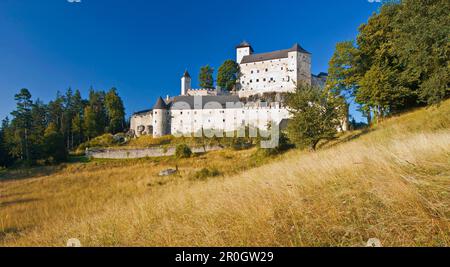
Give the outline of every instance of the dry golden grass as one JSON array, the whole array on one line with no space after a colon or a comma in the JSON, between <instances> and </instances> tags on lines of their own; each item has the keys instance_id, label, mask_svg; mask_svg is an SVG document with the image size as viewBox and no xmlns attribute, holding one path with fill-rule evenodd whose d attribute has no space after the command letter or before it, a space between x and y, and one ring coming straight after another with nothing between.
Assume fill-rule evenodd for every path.
<instances>
[{"instance_id":1,"label":"dry golden grass","mask_svg":"<svg viewBox=\"0 0 450 267\"><path fill-rule=\"evenodd\" d=\"M368 133L357 132L349 133L315 153L292 151L277 158L275 162L256 167L252 155L254 151L222 151L177 162L181 171L180 176L157 178L158 171L174 164L170 159L111 162L98 162L64 166L32 178L0 181L0 246L64 246L68 238L78 238L84 246L361 246L371 237L379 238L385 246L450 246L450 100L439 107L416 111L385 122ZM200 182L189 179L195 171L204 167L215 167L225 175ZM16 177L21 175L6 172L3 176Z\"/></svg>"}]
</instances>

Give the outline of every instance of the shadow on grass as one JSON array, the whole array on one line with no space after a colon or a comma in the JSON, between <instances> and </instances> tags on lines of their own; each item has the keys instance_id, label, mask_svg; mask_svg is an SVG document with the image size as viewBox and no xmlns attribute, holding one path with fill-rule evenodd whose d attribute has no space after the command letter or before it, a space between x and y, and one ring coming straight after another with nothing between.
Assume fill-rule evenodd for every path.
<instances>
[{"instance_id":1,"label":"shadow on grass","mask_svg":"<svg viewBox=\"0 0 450 267\"><path fill-rule=\"evenodd\" d=\"M6 207L18 204L22 204L34 202L38 201L41 199L33 198L29 198L27 199L23 199L10 201L2 202L0 204L0 208Z\"/></svg>"},{"instance_id":2,"label":"shadow on grass","mask_svg":"<svg viewBox=\"0 0 450 267\"><path fill-rule=\"evenodd\" d=\"M12 180L20 180L34 178L36 177L49 176L62 170L67 167L67 164L85 163L89 163L91 161L87 157L83 156L69 156L67 162L56 165L37 166L31 167L24 167L18 166L7 169L0 170L0 183Z\"/></svg>"},{"instance_id":3,"label":"shadow on grass","mask_svg":"<svg viewBox=\"0 0 450 267\"><path fill-rule=\"evenodd\" d=\"M360 138L360 137L369 133L373 131L373 129L369 128L365 128L363 129L354 131L332 140L327 141L322 143L317 147L320 149L326 149L340 145L354 140Z\"/></svg>"},{"instance_id":4,"label":"shadow on grass","mask_svg":"<svg viewBox=\"0 0 450 267\"><path fill-rule=\"evenodd\" d=\"M0 241L6 240L5 239L6 237L11 235L12 236L16 236L20 234L23 230L15 227L8 227L10 228L0 229Z\"/></svg>"}]
</instances>

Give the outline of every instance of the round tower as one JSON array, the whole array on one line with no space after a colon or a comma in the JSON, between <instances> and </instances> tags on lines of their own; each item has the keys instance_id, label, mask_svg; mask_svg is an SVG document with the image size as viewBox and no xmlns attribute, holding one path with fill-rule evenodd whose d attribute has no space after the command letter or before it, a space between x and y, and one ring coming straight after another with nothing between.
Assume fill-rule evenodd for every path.
<instances>
[{"instance_id":1,"label":"round tower","mask_svg":"<svg viewBox=\"0 0 450 267\"><path fill-rule=\"evenodd\" d=\"M191 90L191 78L187 70L184 73L183 77L181 79L181 94L182 96L187 95L188 91Z\"/></svg>"},{"instance_id":2,"label":"round tower","mask_svg":"<svg viewBox=\"0 0 450 267\"><path fill-rule=\"evenodd\" d=\"M169 129L169 123L168 118L169 116L168 111L168 106L160 96L153 108L153 136L156 137L160 137L169 134L168 127Z\"/></svg>"}]
</instances>

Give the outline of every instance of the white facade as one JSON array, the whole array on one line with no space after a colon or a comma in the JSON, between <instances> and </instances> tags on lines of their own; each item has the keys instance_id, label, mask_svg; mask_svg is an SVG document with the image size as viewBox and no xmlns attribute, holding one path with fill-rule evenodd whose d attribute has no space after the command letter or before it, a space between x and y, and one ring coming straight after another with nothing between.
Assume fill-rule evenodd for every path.
<instances>
[{"instance_id":1,"label":"white facade","mask_svg":"<svg viewBox=\"0 0 450 267\"><path fill-rule=\"evenodd\" d=\"M132 129L137 136L145 135L149 135L153 134L153 111L151 110L147 110L149 111L145 111L138 113L133 114L133 115L130 121L130 129Z\"/></svg>"},{"instance_id":2,"label":"white facade","mask_svg":"<svg viewBox=\"0 0 450 267\"><path fill-rule=\"evenodd\" d=\"M259 54L252 54L253 49L245 42L237 47L237 62L239 62L241 73L239 87L239 97L245 97L272 92L293 92L300 83L311 85L311 55L297 44L289 49ZM249 54L241 52L246 48ZM247 45L248 47L242 47Z\"/></svg>"},{"instance_id":3,"label":"white facade","mask_svg":"<svg viewBox=\"0 0 450 267\"><path fill-rule=\"evenodd\" d=\"M296 44L289 49L259 54L254 54L251 45L243 41L236 49L236 59L240 66L240 79L237 87L238 91L237 95L231 95L227 92L223 92L219 89L192 89L190 74L186 71L181 80L181 95L164 100L160 97L152 111L134 114L131 119L131 130L137 136L145 134L152 134L157 137L165 135L190 134L196 133L202 130L216 130L220 132L231 132L249 126L266 130L269 123L279 124L290 116L288 109L280 102L263 102L251 103L245 100L250 96L261 95L268 93L282 93L295 91L296 87L301 83L310 84L322 84L326 78L326 74L311 76L311 54Z\"/></svg>"},{"instance_id":4,"label":"white facade","mask_svg":"<svg viewBox=\"0 0 450 267\"><path fill-rule=\"evenodd\" d=\"M230 132L249 126L260 129L267 129L268 124L274 122L272 123L280 124L282 120L289 117L289 113L287 109L282 107L280 103L274 103L270 106L266 107L253 107L249 106L240 108L228 108L208 109L210 108L195 110L190 109L178 110L172 110L171 133L174 134L188 134L201 132L202 129L212 130L216 130L223 133Z\"/></svg>"}]
</instances>

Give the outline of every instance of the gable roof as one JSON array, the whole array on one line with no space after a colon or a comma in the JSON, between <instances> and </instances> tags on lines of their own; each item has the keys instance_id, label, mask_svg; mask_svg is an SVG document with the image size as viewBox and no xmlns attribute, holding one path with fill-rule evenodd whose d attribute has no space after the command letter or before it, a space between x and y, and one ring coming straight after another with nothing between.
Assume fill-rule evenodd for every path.
<instances>
[{"instance_id":1,"label":"gable roof","mask_svg":"<svg viewBox=\"0 0 450 267\"><path fill-rule=\"evenodd\" d=\"M247 55L249 56L244 56L241 62L241 64L251 63L277 59L288 58L289 51L290 52L298 52L303 53L310 54L309 52L304 49L298 44L296 43L294 46L288 49L275 51L266 53L255 54Z\"/></svg>"},{"instance_id":2,"label":"gable roof","mask_svg":"<svg viewBox=\"0 0 450 267\"><path fill-rule=\"evenodd\" d=\"M159 109L167 109L168 107L168 106L165 102L161 97L159 97L156 103L153 108L154 110Z\"/></svg>"},{"instance_id":3,"label":"gable roof","mask_svg":"<svg viewBox=\"0 0 450 267\"><path fill-rule=\"evenodd\" d=\"M145 109L147 110L138 111L133 113L133 117L135 115L142 115L152 112L152 109Z\"/></svg>"}]
</instances>

